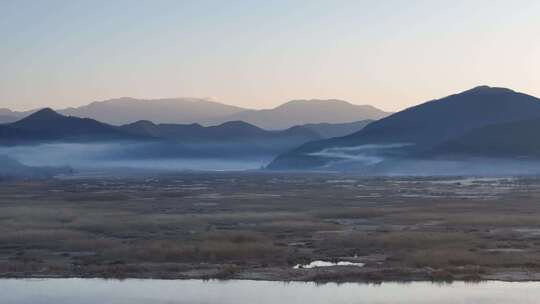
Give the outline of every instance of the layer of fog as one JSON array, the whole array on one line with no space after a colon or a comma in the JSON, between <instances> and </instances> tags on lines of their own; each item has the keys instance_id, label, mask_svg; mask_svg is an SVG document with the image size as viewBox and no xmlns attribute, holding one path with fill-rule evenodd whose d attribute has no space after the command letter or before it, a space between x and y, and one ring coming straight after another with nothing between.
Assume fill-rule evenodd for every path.
<instances>
[{"instance_id":1,"label":"layer of fog","mask_svg":"<svg viewBox=\"0 0 540 304\"><path fill-rule=\"evenodd\" d=\"M120 143L52 143L36 145L26 145L7 147L0 147L0 155L5 155L29 166L69 166L78 171L133 169L164 171L194 170L217 171L258 169L265 165L272 159L273 155L263 155L239 153L235 156L236 148L215 146L191 146L187 147L173 144L124 142Z\"/></svg>"},{"instance_id":2,"label":"layer of fog","mask_svg":"<svg viewBox=\"0 0 540 304\"><path fill-rule=\"evenodd\" d=\"M391 144L370 144L348 147L336 147L326 148L317 152L310 153L307 155L327 158L332 160L328 164L328 168L337 164L353 162L368 166L375 165L384 161L385 157L383 156L390 151L412 145L407 143L393 143Z\"/></svg>"},{"instance_id":3,"label":"layer of fog","mask_svg":"<svg viewBox=\"0 0 540 304\"><path fill-rule=\"evenodd\" d=\"M371 144L348 147L331 147L308 155L327 158L326 165L320 169L326 170L355 172L359 174L376 176L380 175L389 176L449 176L464 175L485 176L508 175L540 175L540 160L531 159L507 158L467 157L463 156L457 157L442 157L427 159L417 159L404 157L405 153L402 149L412 145L404 143L390 143L388 144Z\"/></svg>"},{"instance_id":4,"label":"layer of fog","mask_svg":"<svg viewBox=\"0 0 540 304\"><path fill-rule=\"evenodd\" d=\"M28 166L69 167L80 173L97 172L107 172L111 173L130 172L134 170L157 171L180 171L185 170L218 171L249 170L260 169L270 162L275 155L262 153L264 149L251 145L236 144L232 145L216 144L195 144L185 145L157 142L149 143L124 142L120 143L55 143L6 147L0 147L0 155L6 155ZM540 161L521 159L468 158L450 159L412 159L402 157L403 150L411 145L404 143L390 143L388 144L374 144L349 147L338 147L328 148L309 155L327 158L327 165L320 169L332 171L346 171L365 175L408 176L465 175L540 175Z\"/></svg>"}]
</instances>

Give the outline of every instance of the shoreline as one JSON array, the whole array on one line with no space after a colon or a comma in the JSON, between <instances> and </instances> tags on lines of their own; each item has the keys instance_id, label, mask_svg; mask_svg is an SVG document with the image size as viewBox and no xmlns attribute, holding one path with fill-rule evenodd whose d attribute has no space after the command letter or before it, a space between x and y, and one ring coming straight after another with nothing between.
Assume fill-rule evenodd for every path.
<instances>
[{"instance_id":1,"label":"shoreline","mask_svg":"<svg viewBox=\"0 0 540 304\"><path fill-rule=\"evenodd\" d=\"M358 267L337 266L330 267L307 269L266 268L257 270L247 269L225 276L220 272L211 273L197 269L186 272L175 273L171 272L149 273L127 273L123 275L108 273L93 274L89 273L32 273L28 272L22 273L0 273L0 279L83 279L122 280L176 280L229 281L259 281L288 283L293 282L300 282L322 284L336 284L351 283L368 284L401 283L405 284L417 282L444 283L464 282L472 284L492 281L520 283L521 282L540 282L540 272L535 272L525 269L509 269L505 271L497 270L481 275L465 275L443 276L439 274L440 270L412 269L353 269ZM387 276L379 277L382 273Z\"/></svg>"}]
</instances>

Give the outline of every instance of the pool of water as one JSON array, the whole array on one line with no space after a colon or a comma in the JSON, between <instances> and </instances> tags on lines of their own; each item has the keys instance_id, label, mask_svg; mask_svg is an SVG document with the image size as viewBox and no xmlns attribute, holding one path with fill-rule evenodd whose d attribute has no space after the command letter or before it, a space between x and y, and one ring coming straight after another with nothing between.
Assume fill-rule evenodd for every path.
<instances>
[{"instance_id":1,"label":"pool of water","mask_svg":"<svg viewBox=\"0 0 540 304\"><path fill-rule=\"evenodd\" d=\"M151 303L168 304L178 303L185 304L302 304L306 303L357 304L365 303L388 304L420 304L427 303L448 304L521 303L519 304L539 303L540 295L540 282L500 282L494 281L476 284L459 282L450 284L435 284L426 282L404 283L384 283L379 285L350 283L342 284L289 283L260 281L212 281L190 280L131 280L71 279L34 279L30 280L14 279L0 279L0 302L12 304L94 304L98 303L115 304L147 304Z\"/></svg>"},{"instance_id":2,"label":"pool of water","mask_svg":"<svg viewBox=\"0 0 540 304\"><path fill-rule=\"evenodd\" d=\"M362 267L366 264L362 263L358 263L345 261L333 262L318 260L316 261L312 261L311 263L307 264L299 264L294 266L293 268L296 269L307 269L323 267L345 266L349 266Z\"/></svg>"}]
</instances>

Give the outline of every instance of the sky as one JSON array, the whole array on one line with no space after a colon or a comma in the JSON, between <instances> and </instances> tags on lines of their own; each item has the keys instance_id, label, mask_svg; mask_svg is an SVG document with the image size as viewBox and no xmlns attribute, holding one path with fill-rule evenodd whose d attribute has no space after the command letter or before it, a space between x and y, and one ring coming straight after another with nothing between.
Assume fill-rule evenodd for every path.
<instances>
[{"instance_id":1,"label":"sky","mask_svg":"<svg viewBox=\"0 0 540 304\"><path fill-rule=\"evenodd\" d=\"M442 1L388 0L384 1L298 0L253 1L241 0L110 1L0 0L0 107L22 110L46 106L57 108L83 105L93 101L127 96L141 98L200 97L249 108L270 108L292 99L342 99L357 104L370 104L388 111L397 111L431 99L442 97L480 85L502 86L540 97L540 1L456 0Z\"/></svg>"}]
</instances>

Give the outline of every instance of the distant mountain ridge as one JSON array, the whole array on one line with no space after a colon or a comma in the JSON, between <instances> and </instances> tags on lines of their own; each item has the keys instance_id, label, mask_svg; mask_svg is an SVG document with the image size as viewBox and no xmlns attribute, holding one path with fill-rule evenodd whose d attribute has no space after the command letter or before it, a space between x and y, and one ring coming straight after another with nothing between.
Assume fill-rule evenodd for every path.
<instances>
[{"instance_id":1,"label":"distant mountain ridge","mask_svg":"<svg viewBox=\"0 0 540 304\"><path fill-rule=\"evenodd\" d=\"M490 125L521 121L540 117L540 99L504 88L496 88L485 86L481 86L437 100L430 101L394 114L370 124L360 131L347 136L307 143L293 150L279 156L268 166L273 169L306 169L323 168L333 164L355 162L376 163L386 159L396 158L433 157L444 154L440 149L435 153L429 153L441 145L453 140L457 140L473 130ZM454 154L460 151L453 151Z\"/></svg>"},{"instance_id":2,"label":"distant mountain ridge","mask_svg":"<svg viewBox=\"0 0 540 304\"><path fill-rule=\"evenodd\" d=\"M69 116L65 116L47 108L36 112L16 122L10 124L0 125L0 145L8 146L46 144L69 144L74 143L91 145L98 143L102 146L112 145L115 147L113 151L101 157L117 160L126 160L136 158L150 159L155 158L230 158L240 159L244 157L270 159L276 155L306 142L323 138L318 133L307 128L299 126L277 131L268 131L244 122L234 121L215 126L206 127L199 124L157 124L147 121L141 121L121 126L112 126L92 119Z\"/></svg>"},{"instance_id":3,"label":"distant mountain ridge","mask_svg":"<svg viewBox=\"0 0 540 304\"><path fill-rule=\"evenodd\" d=\"M195 123L208 120L217 116L234 114L246 109L204 99L196 98L176 98L154 99L139 99L128 97L119 98L93 102L87 105L56 110L60 114L82 118L89 118L97 120L101 122L113 125L121 125L130 123L141 120L147 120L155 122L170 123ZM0 115L4 116L10 119L14 117L21 119L42 109L37 109L26 111L12 111L6 108L0 110Z\"/></svg>"},{"instance_id":4,"label":"distant mountain ridge","mask_svg":"<svg viewBox=\"0 0 540 304\"><path fill-rule=\"evenodd\" d=\"M230 115L246 109L204 99L190 98L177 98L148 100L123 97L125 98L114 99L92 103L85 106L60 110L59 112L66 115L91 118L107 123L115 125L119 125L129 123L140 120L147 120L155 122L170 123L195 123L208 120L217 116Z\"/></svg>"},{"instance_id":5,"label":"distant mountain ridge","mask_svg":"<svg viewBox=\"0 0 540 304\"><path fill-rule=\"evenodd\" d=\"M197 142L211 141L216 142L225 142L233 140L259 140L263 138L290 137L304 137L307 139L311 138L316 139L321 137L318 133L307 128L300 126L278 131L268 131L241 121L230 121L217 126L210 126L206 127L199 124L155 124L149 121L139 121L134 123L125 125L118 127L122 131L135 135L164 139L173 140Z\"/></svg>"},{"instance_id":6,"label":"distant mountain ridge","mask_svg":"<svg viewBox=\"0 0 540 304\"><path fill-rule=\"evenodd\" d=\"M303 138L307 140L322 138L317 132L300 126L278 131L269 131L241 121L231 121L215 126L206 127L199 124L155 124L146 120L124 125L118 127L106 124L93 119L63 115L49 108L45 108L13 123L0 126L0 139L18 139L32 141L49 141L53 140L68 141L138 140L172 140L198 142L204 141L225 142L233 140L256 140L282 138Z\"/></svg>"},{"instance_id":7,"label":"distant mountain ridge","mask_svg":"<svg viewBox=\"0 0 540 304\"><path fill-rule=\"evenodd\" d=\"M272 109L260 110L249 110L218 118L208 123L213 124L228 121L244 121L268 130L285 129L297 125L324 123L349 123L364 120L376 120L384 117L390 114L369 105L355 105L342 100L314 100L293 100Z\"/></svg>"},{"instance_id":8,"label":"distant mountain ridge","mask_svg":"<svg viewBox=\"0 0 540 304\"><path fill-rule=\"evenodd\" d=\"M313 123L347 123L370 119L378 119L390 114L370 106L364 105L355 105L345 101L337 100L301 100L291 101L272 109L260 110L251 110L204 99L190 98L176 98L147 100L124 97L122 98L93 102L85 106L57 110L59 114L84 118L91 118L112 125L123 125L142 120L148 120L154 123L187 124L198 123L205 126L218 125L231 121L244 121L264 129L272 130L285 129L298 125ZM6 124L27 116L39 110L19 112L11 111L7 109L0 109L0 119L4 119Z\"/></svg>"},{"instance_id":9,"label":"distant mountain ridge","mask_svg":"<svg viewBox=\"0 0 540 304\"><path fill-rule=\"evenodd\" d=\"M157 124L147 121L140 121L131 124L120 126L119 129L134 135L152 137L160 142L152 143L152 149L140 150L132 153L144 158L159 157L201 157L206 158L265 157L274 156L280 153L293 148L303 143L322 138L319 134L309 129L300 126L278 131L268 131L244 122L238 121L227 122L221 125L205 127L199 124Z\"/></svg>"}]
</instances>

